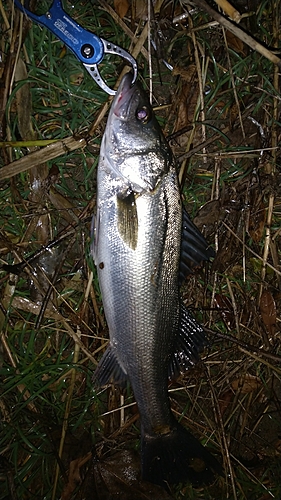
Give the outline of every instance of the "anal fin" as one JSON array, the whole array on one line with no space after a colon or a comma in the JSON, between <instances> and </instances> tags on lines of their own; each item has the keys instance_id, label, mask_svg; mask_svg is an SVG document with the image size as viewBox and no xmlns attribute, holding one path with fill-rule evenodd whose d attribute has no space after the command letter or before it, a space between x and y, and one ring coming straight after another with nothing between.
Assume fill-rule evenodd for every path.
<instances>
[{"instance_id":1,"label":"anal fin","mask_svg":"<svg viewBox=\"0 0 281 500\"><path fill-rule=\"evenodd\" d=\"M122 388L126 387L127 379L127 375L124 371L119 362L113 348L109 345L101 359L94 373L93 382L96 387L102 387L107 385L111 383L115 384Z\"/></svg>"}]
</instances>

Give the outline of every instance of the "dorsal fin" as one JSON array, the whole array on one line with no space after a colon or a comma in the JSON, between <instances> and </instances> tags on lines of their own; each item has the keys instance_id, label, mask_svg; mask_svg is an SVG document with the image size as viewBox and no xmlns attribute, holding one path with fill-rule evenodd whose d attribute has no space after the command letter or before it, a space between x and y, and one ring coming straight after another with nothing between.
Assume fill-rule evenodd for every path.
<instances>
[{"instance_id":1,"label":"dorsal fin","mask_svg":"<svg viewBox=\"0 0 281 500\"><path fill-rule=\"evenodd\" d=\"M183 207L182 226L182 233L181 252L180 261L179 278L180 286L183 283L187 276L193 273L195 268L201 265L205 261L207 261L211 258L215 257L215 252L212 247L209 246L206 240L198 228L194 224L189 217L185 209Z\"/></svg>"},{"instance_id":2,"label":"dorsal fin","mask_svg":"<svg viewBox=\"0 0 281 500\"><path fill-rule=\"evenodd\" d=\"M180 374L186 371L196 364L199 360L199 355L208 343L206 339L204 329L195 319L181 301L180 308L180 320L179 329L175 340L174 351L172 355L168 371L168 378L171 380L176 379Z\"/></svg>"}]
</instances>

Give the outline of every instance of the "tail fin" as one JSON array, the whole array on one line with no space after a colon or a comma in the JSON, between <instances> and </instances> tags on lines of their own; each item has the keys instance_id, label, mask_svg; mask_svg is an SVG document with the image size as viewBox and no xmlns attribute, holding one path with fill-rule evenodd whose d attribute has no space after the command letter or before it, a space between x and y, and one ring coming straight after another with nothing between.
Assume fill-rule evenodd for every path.
<instances>
[{"instance_id":1,"label":"tail fin","mask_svg":"<svg viewBox=\"0 0 281 500\"><path fill-rule=\"evenodd\" d=\"M222 474L222 468L218 462L198 440L176 421L170 433L159 435L146 435L142 436L142 475L144 480L160 485L169 491L168 484L174 484L190 481L195 485L208 484L214 480L214 472Z\"/></svg>"}]
</instances>

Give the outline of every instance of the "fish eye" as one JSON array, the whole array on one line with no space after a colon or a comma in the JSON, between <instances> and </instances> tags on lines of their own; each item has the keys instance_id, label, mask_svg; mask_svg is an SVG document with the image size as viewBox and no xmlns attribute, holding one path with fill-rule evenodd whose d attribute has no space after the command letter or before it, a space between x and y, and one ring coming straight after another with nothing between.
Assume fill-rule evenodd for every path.
<instances>
[{"instance_id":1,"label":"fish eye","mask_svg":"<svg viewBox=\"0 0 281 500\"><path fill-rule=\"evenodd\" d=\"M136 117L137 119L145 124L149 121L150 117L150 113L148 108L145 106L142 107L137 109L136 113Z\"/></svg>"}]
</instances>

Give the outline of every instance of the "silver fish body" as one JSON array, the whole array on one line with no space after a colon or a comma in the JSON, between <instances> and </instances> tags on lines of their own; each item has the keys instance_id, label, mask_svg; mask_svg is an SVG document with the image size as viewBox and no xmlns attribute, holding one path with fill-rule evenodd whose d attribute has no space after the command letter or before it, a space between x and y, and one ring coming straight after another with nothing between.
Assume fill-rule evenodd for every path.
<instances>
[{"instance_id":1,"label":"silver fish body","mask_svg":"<svg viewBox=\"0 0 281 500\"><path fill-rule=\"evenodd\" d=\"M123 79L112 104L101 146L98 174L97 209L94 226L93 256L96 264L105 313L110 333L110 344L95 373L95 382L101 386L111 382L124 386L126 379L130 381L139 409L141 420L142 450L142 471L144 479L166 486L166 481L173 483L189 478L195 481L212 477L210 467L217 468L213 458L197 440L177 423L171 411L168 393L168 380L197 361L198 354L205 342L203 330L181 304L179 284L183 222L183 213L176 169L171 151L165 140L145 93L139 83L131 87L132 76L128 73ZM188 245L194 250L190 260L206 260L213 254L207 248L205 240L188 218L184 217L186 229L194 243ZM189 463L195 455L200 457L207 463L202 474L195 473Z\"/></svg>"}]
</instances>

